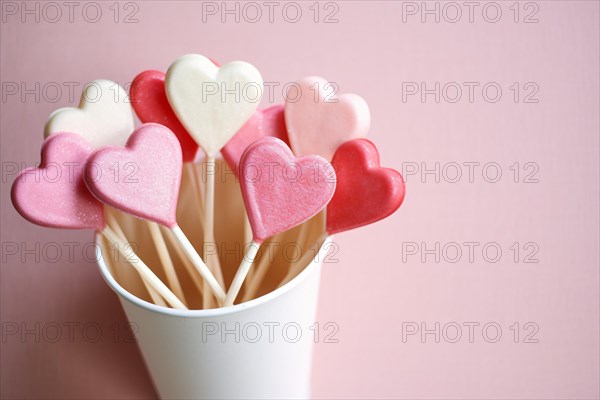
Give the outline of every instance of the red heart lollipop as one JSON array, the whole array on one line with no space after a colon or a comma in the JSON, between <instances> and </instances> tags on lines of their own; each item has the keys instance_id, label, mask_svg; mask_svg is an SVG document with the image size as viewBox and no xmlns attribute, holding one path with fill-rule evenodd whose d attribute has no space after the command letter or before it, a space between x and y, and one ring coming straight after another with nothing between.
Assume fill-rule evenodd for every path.
<instances>
[{"instance_id":1,"label":"red heart lollipop","mask_svg":"<svg viewBox=\"0 0 600 400\"><path fill-rule=\"evenodd\" d=\"M93 197L85 185L83 178L83 171L87 160L92 151L90 144L77 134L67 133L56 133L47 138L44 142L41 151L41 163L39 168L29 168L21 172L13 184L11 194L13 204L19 213L29 221L42 226L57 228L102 230L105 226L103 210L103 205Z\"/></svg>"},{"instance_id":2,"label":"red heart lollipop","mask_svg":"<svg viewBox=\"0 0 600 400\"><path fill-rule=\"evenodd\" d=\"M379 155L376 146L370 141L366 139L356 139L342 144L335 153L332 160L332 164L336 172L337 180L336 192L327 207L326 224L328 233L333 234L352 229L372 223L387 217L398 209L402 203L405 195L405 186L401 174L395 170L380 167Z\"/></svg>"},{"instance_id":3,"label":"red heart lollipop","mask_svg":"<svg viewBox=\"0 0 600 400\"><path fill-rule=\"evenodd\" d=\"M267 238L291 228L307 220L319 212L331 198L335 189L335 174L327 161L319 156L295 157L287 145L278 138L266 137L255 142L248 147L240 162L241 179L240 180L241 188L255 242L261 243Z\"/></svg>"},{"instance_id":4,"label":"red heart lollipop","mask_svg":"<svg viewBox=\"0 0 600 400\"><path fill-rule=\"evenodd\" d=\"M238 174L238 165L243 154L250 144L264 137L275 137L280 139L287 144L288 142L284 113L284 105L276 105L263 110L257 109L253 115L233 137L229 141L221 150L222 155L230 167L234 169L235 173Z\"/></svg>"},{"instance_id":5,"label":"red heart lollipop","mask_svg":"<svg viewBox=\"0 0 600 400\"><path fill-rule=\"evenodd\" d=\"M181 145L184 162L193 162L198 149L198 145L185 129L176 116L168 102L165 90L165 73L153 70L143 72L136 76L131 85L130 96L133 107L137 115L142 123L158 123L167 127L176 135Z\"/></svg>"}]
</instances>

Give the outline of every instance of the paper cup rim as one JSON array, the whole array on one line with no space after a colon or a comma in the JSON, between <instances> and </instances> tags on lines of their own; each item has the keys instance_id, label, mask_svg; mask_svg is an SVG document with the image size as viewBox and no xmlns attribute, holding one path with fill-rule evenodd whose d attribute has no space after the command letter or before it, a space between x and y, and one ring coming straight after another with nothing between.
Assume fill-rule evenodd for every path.
<instances>
[{"instance_id":1,"label":"paper cup rim","mask_svg":"<svg viewBox=\"0 0 600 400\"><path fill-rule=\"evenodd\" d=\"M98 267L104 279L109 286L116 294L141 308L160 314L173 317L199 318L210 317L216 317L234 314L248 310L257 307L281 296L290 291L300 284L311 274L313 270L320 267L323 262L315 262L314 257L311 261L296 277L284 285L264 295L249 301L231 306L204 310L182 310L164 307L149 302L139 298L128 291L119 284L114 278L110 272L102 254L100 238L100 234L96 232L95 237L96 244L95 248ZM321 259L324 255L323 252L327 244L331 242L331 237L327 235L315 256Z\"/></svg>"}]
</instances>

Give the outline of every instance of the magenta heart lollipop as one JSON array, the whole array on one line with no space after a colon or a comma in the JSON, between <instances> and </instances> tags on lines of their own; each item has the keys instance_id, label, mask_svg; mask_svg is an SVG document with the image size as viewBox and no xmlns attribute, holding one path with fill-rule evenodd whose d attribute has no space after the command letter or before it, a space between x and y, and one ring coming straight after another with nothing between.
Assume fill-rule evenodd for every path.
<instances>
[{"instance_id":1,"label":"magenta heart lollipop","mask_svg":"<svg viewBox=\"0 0 600 400\"><path fill-rule=\"evenodd\" d=\"M136 129L129 138L125 147L103 147L91 155L85 170L85 181L92 193L101 201L123 211L143 219L152 221L169 228L180 243L195 267L209 285L219 300L224 300L225 293L208 268L177 224L176 211L181 179L182 157L181 147L177 138L167 127L149 122Z\"/></svg>"},{"instance_id":2,"label":"magenta heart lollipop","mask_svg":"<svg viewBox=\"0 0 600 400\"><path fill-rule=\"evenodd\" d=\"M308 220L324 208L332 197L336 186L335 172L329 163L320 156L295 157L287 145L279 139L268 137L255 142L247 148L240 162L240 178L242 194L252 229L254 237L239 268L228 292L224 305L232 305L246 276L261 243L267 238L287 230Z\"/></svg>"}]
</instances>

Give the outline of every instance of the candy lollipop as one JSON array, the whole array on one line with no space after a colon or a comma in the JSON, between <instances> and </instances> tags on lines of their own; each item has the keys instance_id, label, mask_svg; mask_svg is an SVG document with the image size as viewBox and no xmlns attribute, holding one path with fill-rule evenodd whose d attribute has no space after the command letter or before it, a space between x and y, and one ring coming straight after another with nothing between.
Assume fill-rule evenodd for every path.
<instances>
[{"instance_id":1,"label":"candy lollipop","mask_svg":"<svg viewBox=\"0 0 600 400\"><path fill-rule=\"evenodd\" d=\"M95 199L87 189L83 180L83 168L93 148L80 136L69 133L56 133L44 141L41 152L41 163L39 168L30 168L21 172L14 181L11 192L12 202L19 213L25 218L35 224L55 228L78 229L95 229L109 240L118 243L117 248L140 274L143 280L149 284L175 308L186 309L186 307L134 253L124 251L128 246L105 224L102 204Z\"/></svg>"},{"instance_id":2,"label":"candy lollipop","mask_svg":"<svg viewBox=\"0 0 600 400\"><path fill-rule=\"evenodd\" d=\"M190 136L173 111L168 101L165 86L165 73L154 70L150 70L139 73L134 79L131 85L130 92L131 103L138 117L142 123L158 123L167 127L176 135L180 143L182 149L183 163L190 163L194 162L198 149L198 145L194 139ZM212 59L213 64L218 65Z\"/></svg>"},{"instance_id":3,"label":"candy lollipop","mask_svg":"<svg viewBox=\"0 0 600 400\"><path fill-rule=\"evenodd\" d=\"M279 139L268 137L255 142L247 148L240 162L241 186L242 194L253 232L253 238L248 247L227 294L224 306L232 305L251 266L261 244L265 239L298 225L315 215L330 201L335 189L335 174L326 160L319 156L294 157L288 146Z\"/></svg>"},{"instance_id":4,"label":"candy lollipop","mask_svg":"<svg viewBox=\"0 0 600 400\"><path fill-rule=\"evenodd\" d=\"M263 83L260 73L250 64L243 62L232 62L218 68L209 58L195 54L190 54L179 58L168 69L165 80L165 86L168 100L173 110L185 128L206 153L206 183L204 230L204 242L214 242L214 201L215 157L220 150L254 113L262 95ZM214 257L213 262L217 276L221 276L221 271L218 265L218 257Z\"/></svg>"},{"instance_id":5,"label":"candy lollipop","mask_svg":"<svg viewBox=\"0 0 600 400\"><path fill-rule=\"evenodd\" d=\"M136 76L131 85L130 92L131 102L136 114L142 123L157 123L166 126L175 134L181 145L183 162L185 163L194 161L198 149L198 145L179 121L169 104L165 90L165 73L153 70L149 70L141 73Z\"/></svg>"},{"instance_id":6,"label":"candy lollipop","mask_svg":"<svg viewBox=\"0 0 600 400\"><path fill-rule=\"evenodd\" d=\"M101 201L123 211L143 219L155 222L170 229L198 271L206 281L217 298L222 301L225 297L224 291L182 231L176 222L176 209L181 179L182 157L181 148L178 140L170 130L162 125L149 123L137 128L131 135L125 147L104 147L92 154L85 170L85 181L92 194ZM119 171L117 178L111 173L116 167Z\"/></svg>"},{"instance_id":7,"label":"candy lollipop","mask_svg":"<svg viewBox=\"0 0 600 400\"><path fill-rule=\"evenodd\" d=\"M285 106L285 119L291 148L297 156L317 154L322 156L329 161L337 148L344 142L367 135L370 124L370 113L367 103L360 96L353 94L336 95L334 86L321 77L308 77L297 82L298 94L293 98L287 96Z\"/></svg>"},{"instance_id":8,"label":"candy lollipop","mask_svg":"<svg viewBox=\"0 0 600 400\"><path fill-rule=\"evenodd\" d=\"M275 105L265 109L257 109L252 116L242 127L225 145L221 150L223 157L230 167L231 167L237 175L239 171L239 162L244 152L250 144L264 137L276 137L287 143L288 142L287 133L284 116L284 105Z\"/></svg>"},{"instance_id":9,"label":"candy lollipop","mask_svg":"<svg viewBox=\"0 0 600 400\"><path fill-rule=\"evenodd\" d=\"M200 210L204 210L204 195L198 170L193 164L195 160L199 147L195 140L190 136L173 111L168 101L165 89L165 73L159 71L149 70L139 74L132 83L130 93L134 109L142 123L152 122L161 124L169 128L177 137L181 146L184 165L188 172L193 189L197 196ZM216 266L212 268L220 284L224 284L218 256L213 258L211 254L207 254L207 260L209 267ZM205 306L210 302L210 292L204 284L203 299ZM200 222L204 225L204 213L199 213Z\"/></svg>"},{"instance_id":10,"label":"candy lollipop","mask_svg":"<svg viewBox=\"0 0 600 400\"><path fill-rule=\"evenodd\" d=\"M335 95L335 86L320 77L308 77L297 82L296 90L287 92L285 107L285 122L288 132L291 148L297 156L312 154L317 154L329 160L339 145L351 139L366 136L370 125L370 115L367 103L357 95L351 94ZM263 258L257 267L256 272L250 281L244 295L244 299L249 299L254 295L269 267L267 259ZM308 232L301 227L297 240L300 245L305 242Z\"/></svg>"},{"instance_id":11,"label":"candy lollipop","mask_svg":"<svg viewBox=\"0 0 600 400\"><path fill-rule=\"evenodd\" d=\"M237 176L239 173L239 162L244 152L250 144L264 137L276 137L282 140L287 144L288 140L284 117L284 105L275 105L263 110L258 108L253 115L235 135L235 136L228 141L221 151L224 159L233 170ZM252 233L247 216L244 220L244 243L249 243L252 238ZM249 278L253 277L249 274Z\"/></svg>"},{"instance_id":12,"label":"candy lollipop","mask_svg":"<svg viewBox=\"0 0 600 400\"><path fill-rule=\"evenodd\" d=\"M121 86L114 82L107 80L96 80L87 84L84 88L78 108L62 108L55 111L50 115L45 127L45 137L58 132L73 132L83 137L95 148L106 145L124 145L134 127L134 119L132 110L128 100L127 93Z\"/></svg>"},{"instance_id":13,"label":"candy lollipop","mask_svg":"<svg viewBox=\"0 0 600 400\"><path fill-rule=\"evenodd\" d=\"M250 64L239 61L229 63L219 68L209 59L203 56L195 54L190 54L179 58L168 69L165 82L167 97L172 108L189 133L205 152L208 159L214 158L220 150L254 113L262 95L263 83L260 73Z\"/></svg>"},{"instance_id":14,"label":"candy lollipop","mask_svg":"<svg viewBox=\"0 0 600 400\"><path fill-rule=\"evenodd\" d=\"M327 206L326 215L326 231L324 236L331 235L373 223L390 215L399 208L405 198L405 185L400 173L395 170L387 168L381 168L379 156L376 146L370 141L366 139L357 139L345 143L338 148L333 157L332 164L336 172L337 182L335 193ZM279 286L286 283L298 273L307 260L296 263L296 268L291 269Z\"/></svg>"},{"instance_id":15,"label":"candy lollipop","mask_svg":"<svg viewBox=\"0 0 600 400\"><path fill-rule=\"evenodd\" d=\"M89 141L94 148L109 145L124 145L134 128L134 115L126 91L117 83L107 80L95 80L86 85L83 90L79 106L75 108L61 108L51 114L46 124L45 131L46 136L63 131L76 133ZM156 224L149 223L147 224L169 283L180 298L185 301L184 295L163 238ZM108 221L114 230L120 235L123 231L114 218L110 216ZM152 297L157 298L151 288L147 287Z\"/></svg>"},{"instance_id":16,"label":"candy lollipop","mask_svg":"<svg viewBox=\"0 0 600 400\"><path fill-rule=\"evenodd\" d=\"M405 198L405 185L401 174L393 169L380 167L380 158L376 146L370 141L366 139L357 139L345 143L339 147L333 158L332 163L338 178L338 184L334 195L327 208L326 223L327 231L330 235L356 228L376 222L390 215L399 208Z\"/></svg>"}]
</instances>

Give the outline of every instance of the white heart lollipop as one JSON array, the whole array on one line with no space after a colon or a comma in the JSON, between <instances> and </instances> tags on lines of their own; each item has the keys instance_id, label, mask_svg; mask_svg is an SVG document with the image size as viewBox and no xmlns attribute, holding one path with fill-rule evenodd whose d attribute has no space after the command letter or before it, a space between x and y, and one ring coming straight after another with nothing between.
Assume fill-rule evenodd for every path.
<instances>
[{"instance_id":1,"label":"white heart lollipop","mask_svg":"<svg viewBox=\"0 0 600 400\"><path fill-rule=\"evenodd\" d=\"M263 80L258 70L249 63L238 61L229 63L219 68L209 59L203 56L195 54L188 54L177 59L168 69L165 82L166 91L169 102L175 113L190 134L206 153L210 157L214 157L219 151L235 134L255 112L263 92Z\"/></svg>"},{"instance_id":2,"label":"white heart lollipop","mask_svg":"<svg viewBox=\"0 0 600 400\"><path fill-rule=\"evenodd\" d=\"M60 108L51 113L45 127L45 137L58 132L68 132L75 133L83 137L95 148L107 145L114 146L123 146L134 129L134 117L127 93L123 87L113 81L105 80L95 80L85 85L78 107Z\"/></svg>"}]
</instances>

